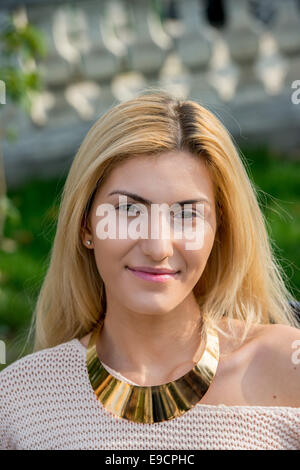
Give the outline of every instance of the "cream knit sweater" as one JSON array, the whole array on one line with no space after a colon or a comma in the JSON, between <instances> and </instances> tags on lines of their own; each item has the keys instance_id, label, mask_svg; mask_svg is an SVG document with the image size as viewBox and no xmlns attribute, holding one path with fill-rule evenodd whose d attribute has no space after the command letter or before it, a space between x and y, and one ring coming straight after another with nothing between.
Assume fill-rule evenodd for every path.
<instances>
[{"instance_id":1,"label":"cream knit sweater","mask_svg":"<svg viewBox=\"0 0 300 470\"><path fill-rule=\"evenodd\" d=\"M284 407L205 405L198 404L179 418L159 423L149 424L134 423L114 416L98 402L90 384L86 364L86 349L77 338L54 347L42 350L28 355L7 366L0 374L0 449L110 449L115 450L140 449L161 450L240 449L300 449L300 408ZM133 383L121 376L105 365L109 372L129 383Z\"/></svg>"}]
</instances>

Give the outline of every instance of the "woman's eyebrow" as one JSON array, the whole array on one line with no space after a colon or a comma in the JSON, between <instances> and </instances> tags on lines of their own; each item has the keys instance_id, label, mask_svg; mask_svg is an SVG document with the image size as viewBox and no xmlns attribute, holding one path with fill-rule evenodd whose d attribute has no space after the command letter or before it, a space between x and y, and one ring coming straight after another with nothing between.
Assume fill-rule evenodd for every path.
<instances>
[{"instance_id":1,"label":"woman's eyebrow","mask_svg":"<svg viewBox=\"0 0 300 470\"><path fill-rule=\"evenodd\" d=\"M108 196L112 195L117 194L125 195L139 202L143 203L147 205L153 204L153 202L138 195L124 190L116 190L109 193ZM200 199L191 199L182 201L178 201L174 204L184 205L182 204L193 204L199 202L207 202L210 206L211 204L207 198L202 196Z\"/></svg>"}]
</instances>

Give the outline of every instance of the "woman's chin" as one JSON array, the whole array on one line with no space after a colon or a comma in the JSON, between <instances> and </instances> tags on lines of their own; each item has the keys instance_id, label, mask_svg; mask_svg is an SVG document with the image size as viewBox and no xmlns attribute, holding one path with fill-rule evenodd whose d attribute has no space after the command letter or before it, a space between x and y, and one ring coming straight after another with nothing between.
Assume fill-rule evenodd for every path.
<instances>
[{"instance_id":1,"label":"woman's chin","mask_svg":"<svg viewBox=\"0 0 300 470\"><path fill-rule=\"evenodd\" d=\"M135 297L134 302L127 302L127 308L142 315L151 315L156 316L168 314L174 307L173 302L169 306L165 299L163 299L163 302L156 302L152 299L148 299L144 298L139 303L137 297Z\"/></svg>"}]
</instances>

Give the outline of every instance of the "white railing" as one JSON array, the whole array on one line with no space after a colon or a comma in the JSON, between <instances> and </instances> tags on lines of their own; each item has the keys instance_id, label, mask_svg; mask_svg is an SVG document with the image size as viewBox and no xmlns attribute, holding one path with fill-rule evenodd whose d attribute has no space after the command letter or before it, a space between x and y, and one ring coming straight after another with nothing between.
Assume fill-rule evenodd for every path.
<instances>
[{"instance_id":1,"label":"white railing","mask_svg":"<svg viewBox=\"0 0 300 470\"><path fill-rule=\"evenodd\" d=\"M166 8L171 2L152 2L144 0L84 0L69 2L32 4L15 10L14 15L37 26L45 35L48 47L48 57L41 62L33 65L42 71L46 88L43 93L37 95L29 118L9 104L1 105L0 114L9 113L11 125L16 125L20 132L18 141L14 144L5 144L4 154L8 181L12 186L23 179L25 174L58 171L68 166L80 141L92 122L117 101L127 99L146 87L163 88L182 98L191 98L208 106L220 116L234 135L241 133L249 139L245 142L262 141L280 147L289 153L300 144L300 105L293 104L291 100L293 82L300 79L300 8L298 0L273 0L273 18L266 24L253 15L250 8L256 2L245 0L224 0L227 21L222 28L216 29L207 20L205 3L198 0L173 0L172 5L176 18L160 15L155 5Z\"/></svg>"}]
</instances>

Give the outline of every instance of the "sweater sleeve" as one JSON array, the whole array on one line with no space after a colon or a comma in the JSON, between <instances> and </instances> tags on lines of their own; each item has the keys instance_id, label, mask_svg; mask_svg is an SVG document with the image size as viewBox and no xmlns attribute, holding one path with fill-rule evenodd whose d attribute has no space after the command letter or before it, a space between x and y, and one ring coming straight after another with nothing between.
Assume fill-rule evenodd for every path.
<instances>
[{"instance_id":1,"label":"sweater sleeve","mask_svg":"<svg viewBox=\"0 0 300 470\"><path fill-rule=\"evenodd\" d=\"M16 371L15 363L1 370L0 377L0 450L12 450L15 448L14 443L13 420L14 416L13 391L11 386L14 382L15 386L15 391L17 391L18 386L17 382Z\"/></svg>"},{"instance_id":2,"label":"sweater sleeve","mask_svg":"<svg viewBox=\"0 0 300 470\"><path fill-rule=\"evenodd\" d=\"M42 374L43 366L43 357L47 357L44 351L39 351L41 352L29 354L15 361L0 372L0 450L9 450L16 449L22 440L21 433L28 431L29 424L33 415L39 416L41 413L41 404L37 399L39 392L45 383L45 374Z\"/></svg>"}]
</instances>

